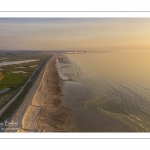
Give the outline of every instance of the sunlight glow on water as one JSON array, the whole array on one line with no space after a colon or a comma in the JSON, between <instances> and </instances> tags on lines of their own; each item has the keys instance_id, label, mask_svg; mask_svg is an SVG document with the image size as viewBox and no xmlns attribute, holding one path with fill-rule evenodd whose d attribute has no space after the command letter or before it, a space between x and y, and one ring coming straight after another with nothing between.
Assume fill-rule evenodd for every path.
<instances>
[{"instance_id":1,"label":"sunlight glow on water","mask_svg":"<svg viewBox=\"0 0 150 150\"><path fill-rule=\"evenodd\" d=\"M85 108L102 112L109 115L113 116L121 120L132 127L136 131L150 131L150 52L110 52L100 53L78 54L68 54L67 56L74 64L76 68L78 75L75 80L84 84L90 87L90 88L95 95L90 99L85 102Z\"/></svg>"}]
</instances>

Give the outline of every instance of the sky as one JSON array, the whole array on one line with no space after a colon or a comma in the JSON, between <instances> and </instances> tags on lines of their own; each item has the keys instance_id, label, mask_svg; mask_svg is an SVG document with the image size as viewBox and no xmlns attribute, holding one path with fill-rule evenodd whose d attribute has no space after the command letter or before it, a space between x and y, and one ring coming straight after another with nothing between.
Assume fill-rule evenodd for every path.
<instances>
[{"instance_id":1,"label":"sky","mask_svg":"<svg viewBox=\"0 0 150 150\"><path fill-rule=\"evenodd\" d=\"M105 51L112 50L150 50L150 18L0 18L0 50L88 50L93 51L91 50L97 51L101 50Z\"/></svg>"}]
</instances>

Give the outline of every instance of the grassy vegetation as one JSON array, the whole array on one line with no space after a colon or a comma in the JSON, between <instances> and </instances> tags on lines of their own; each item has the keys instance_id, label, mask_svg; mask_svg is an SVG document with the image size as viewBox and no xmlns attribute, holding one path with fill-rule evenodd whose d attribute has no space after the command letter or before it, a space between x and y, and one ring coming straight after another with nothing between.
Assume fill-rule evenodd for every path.
<instances>
[{"instance_id":1,"label":"grassy vegetation","mask_svg":"<svg viewBox=\"0 0 150 150\"><path fill-rule=\"evenodd\" d=\"M4 50L0 50L0 63L6 61L14 61L31 60L36 60L38 61L33 61L26 63L16 64L4 66L0 66L0 74L0 90L2 90L8 87L10 88L10 90L2 94L1 92L0 96L0 101L3 96L4 96L12 93L18 90L27 80L31 75L37 66L38 67L43 61L43 60L50 57L52 53L47 51L23 51L25 50L18 51ZM26 73L12 73L15 71L22 71ZM30 67L30 66L38 65L35 67Z\"/></svg>"},{"instance_id":2,"label":"grassy vegetation","mask_svg":"<svg viewBox=\"0 0 150 150\"><path fill-rule=\"evenodd\" d=\"M22 103L26 95L29 91L29 90L33 84L33 82L31 83L32 82L28 83L24 90L24 91L16 100L6 111L3 115L4 116L0 117L0 121L2 121L6 120L7 117L7 121L10 117L11 119L11 117L16 111L18 107L19 109L19 107Z\"/></svg>"},{"instance_id":3,"label":"grassy vegetation","mask_svg":"<svg viewBox=\"0 0 150 150\"><path fill-rule=\"evenodd\" d=\"M0 72L0 82L4 76L2 72Z\"/></svg>"},{"instance_id":4,"label":"grassy vegetation","mask_svg":"<svg viewBox=\"0 0 150 150\"><path fill-rule=\"evenodd\" d=\"M22 85L26 80L26 79L23 75L19 74L15 74L12 73L5 75L1 81L0 84L0 90L1 90L7 87L13 88L13 89L18 87Z\"/></svg>"},{"instance_id":5,"label":"grassy vegetation","mask_svg":"<svg viewBox=\"0 0 150 150\"><path fill-rule=\"evenodd\" d=\"M36 65L38 66L43 62L44 58L39 58L41 59L37 59L37 61L30 62L26 63L11 65L5 66L0 66L2 67L0 68L4 70L0 70L1 74L2 76L3 74L3 78L1 78L0 83L0 90L2 90L8 87L10 88L10 90L2 94L0 94L0 98L1 97L4 95L9 94L14 91L16 90L23 85L33 72L34 71L36 67L29 67L32 66ZM22 71L26 73L13 73L13 71ZM19 68L22 67L24 68Z\"/></svg>"},{"instance_id":6,"label":"grassy vegetation","mask_svg":"<svg viewBox=\"0 0 150 150\"><path fill-rule=\"evenodd\" d=\"M43 67L40 67L36 72L32 78L32 81L28 83L26 87L25 87L23 92L21 94L15 101L6 111L3 115L4 116L0 117L0 121L2 121L6 119L8 120L8 119L12 117L10 116L14 116L13 115L17 110L22 103L26 95L29 91L32 86L36 80L36 79L41 71ZM48 59L47 58L43 64L43 66L44 66Z\"/></svg>"}]
</instances>

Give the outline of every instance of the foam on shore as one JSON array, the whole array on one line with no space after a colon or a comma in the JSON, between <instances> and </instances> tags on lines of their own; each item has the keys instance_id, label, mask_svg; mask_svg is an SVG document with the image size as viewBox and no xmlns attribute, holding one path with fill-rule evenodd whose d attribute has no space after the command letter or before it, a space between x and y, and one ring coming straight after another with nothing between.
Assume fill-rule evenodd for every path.
<instances>
[{"instance_id":1,"label":"foam on shore","mask_svg":"<svg viewBox=\"0 0 150 150\"><path fill-rule=\"evenodd\" d=\"M72 80L74 80L72 79L76 76L76 72L73 65L64 54L59 54L57 55L56 66L58 70L59 75L63 81Z\"/></svg>"}]
</instances>

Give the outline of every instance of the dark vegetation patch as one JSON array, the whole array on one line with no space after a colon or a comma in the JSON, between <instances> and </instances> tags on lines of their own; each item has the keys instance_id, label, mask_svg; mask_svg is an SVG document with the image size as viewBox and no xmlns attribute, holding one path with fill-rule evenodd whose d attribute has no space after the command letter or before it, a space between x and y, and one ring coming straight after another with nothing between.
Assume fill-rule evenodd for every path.
<instances>
[{"instance_id":1,"label":"dark vegetation patch","mask_svg":"<svg viewBox=\"0 0 150 150\"><path fill-rule=\"evenodd\" d=\"M45 60L43 64L36 72L32 78L32 80L28 83L24 89L24 90L20 95L15 101L6 111L3 115L4 116L0 117L0 121L7 119L5 118L10 119L20 106L22 103L26 95L29 91L32 86L35 82L38 76L46 62L47 62L48 58L46 59Z\"/></svg>"}]
</instances>

